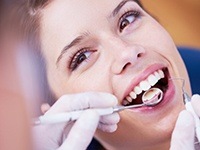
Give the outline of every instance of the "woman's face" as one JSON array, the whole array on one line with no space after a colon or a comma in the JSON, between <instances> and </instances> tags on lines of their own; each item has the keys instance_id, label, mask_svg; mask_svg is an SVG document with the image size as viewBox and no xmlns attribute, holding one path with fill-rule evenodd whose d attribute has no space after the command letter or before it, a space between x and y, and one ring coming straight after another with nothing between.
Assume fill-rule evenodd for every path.
<instances>
[{"instance_id":1,"label":"woman's face","mask_svg":"<svg viewBox=\"0 0 200 150\"><path fill-rule=\"evenodd\" d=\"M168 34L157 21L156 21L132 0L86 0L82 1L78 0L57 0L52 2L42 10L41 27L41 39L42 51L46 60L47 66L47 72L49 84L52 90L58 98L62 95L69 93L76 93L88 91L94 91L112 93L117 97L120 105L129 105L141 103L141 96L140 92L149 89L153 84L164 92L164 97L161 103L153 107L147 107L136 109L131 109L120 112L121 119L117 131L111 134L97 131L96 136L101 143L109 149L116 147L120 149L128 148L143 149L154 149L168 145L173 127L178 114L184 107L182 100L181 90L181 81L168 80L173 77L181 77L186 79L187 86L189 85L186 71L182 61L172 40ZM185 88L189 91L189 86Z\"/></svg>"}]
</instances>

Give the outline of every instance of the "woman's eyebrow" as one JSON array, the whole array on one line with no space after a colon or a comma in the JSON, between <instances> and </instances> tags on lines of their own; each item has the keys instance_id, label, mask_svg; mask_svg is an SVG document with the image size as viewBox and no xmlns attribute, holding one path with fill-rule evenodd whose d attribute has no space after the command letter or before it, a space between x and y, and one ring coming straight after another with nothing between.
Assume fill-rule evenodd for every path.
<instances>
[{"instance_id":1,"label":"woman's eyebrow","mask_svg":"<svg viewBox=\"0 0 200 150\"><path fill-rule=\"evenodd\" d=\"M112 11L111 16L111 17L115 17L123 6L128 2L130 1L135 2L137 1L133 0L123 0L123 1L119 3L117 7Z\"/></svg>"},{"instance_id":2,"label":"woman's eyebrow","mask_svg":"<svg viewBox=\"0 0 200 150\"><path fill-rule=\"evenodd\" d=\"M60 54L57 59L56 64L57 66L59 62L61 60L63 55L71 48L77 45L83 41L86 37L87 35L88 37L88 33L83 33L83 34L78 36L67 45L63 48Z\"/></svg>"}]
</instances>

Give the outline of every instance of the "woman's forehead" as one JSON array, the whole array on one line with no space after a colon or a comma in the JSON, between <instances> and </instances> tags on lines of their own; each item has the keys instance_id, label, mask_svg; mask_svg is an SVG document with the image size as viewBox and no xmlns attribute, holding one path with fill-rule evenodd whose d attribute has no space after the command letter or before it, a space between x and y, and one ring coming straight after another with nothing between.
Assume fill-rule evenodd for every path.
<instances>
[{"instance_id":1,"label":"woman's forehead","mask_svg":"<svg viewBox=\"0 0 200 150\"><path fill-rule=\"evenodd\" d=\"M74 1L68 0L57 0L53 1L42 11L45 16L49 14L51 16L55 16L60 17L58 16L62 14L62 17L64 14L69 17L76 18L83 16L85 16L84 18L85 20L87 16L99 15L103 15L110 12L117 7L123 6L125 4L131 2L136 2L133 0L100 0L102 1L96 0L83 0L85 1L77 0L72 0Z\"/></svg>"},{"instance_id":2,"label":"woman's forehead","mask_svg":"<svg viewBox=\"0 0 200 150\"><path fill-rule=\"evenodd\" d=\"M102 22L98 22L102 19L106 20L113 12L115 10L120 6L124 5L128 5L130 3L134 3L134 1L132 0L100 0L102 1L96 0L83 0L85 1L76 0L70 1L72 0L55 0L46 7L45 8L42 12L41 24L42 30L46 30L51 31L56 28L57 29L56 33L59 30L63 30L72 32L74 28L74 30L79 33L86 31L82 28L90 29L95 26L101 24L101 26L103 26ZM78 30L80 29L81 31ZM59 25L59 29L58 28Z\"/></svg>"}]
</instances>

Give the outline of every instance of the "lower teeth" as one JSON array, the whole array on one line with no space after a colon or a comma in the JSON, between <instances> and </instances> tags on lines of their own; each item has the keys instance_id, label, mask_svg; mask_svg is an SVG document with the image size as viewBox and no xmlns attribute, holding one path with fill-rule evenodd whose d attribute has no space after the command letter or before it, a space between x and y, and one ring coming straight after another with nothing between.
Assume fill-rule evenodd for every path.
<instances>
[{"instance_id":1,"label":"lower teeth","mask_svg":"<svg viewBox=\"0 0 200 150\"><path fill-rule=\"evenodd\" d=\"M142 99L143 103L147 105L152 105L150 106L158 104L163 98L163 91L162 91L158 88L152 88L150 89L143 94Z\"/></svg>"}]
</instances>

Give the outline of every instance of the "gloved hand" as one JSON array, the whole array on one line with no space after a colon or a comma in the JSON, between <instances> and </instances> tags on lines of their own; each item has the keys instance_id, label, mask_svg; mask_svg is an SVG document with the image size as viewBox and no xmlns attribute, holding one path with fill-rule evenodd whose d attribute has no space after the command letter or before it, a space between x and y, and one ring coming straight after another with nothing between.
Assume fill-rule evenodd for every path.
<instances>
[{"instance_id":1,"label":"gloved hand","mask_svg":"<svg viewBox=\"0 0 200 150\"><path fill-rule=\"evenodd\" d=\"M195 128L195 124L194 119L191 113L186 110L183 110L179 115L178 119L177 121L172 135L171 144L170 150L194 150L194 146ZM200 117L200 95L193 95L191 99L192 100L191 102L194 109L198 116Z\"/></svg>"},{"instance_id":2,"label":"gloved hand","mask_svg":"<svg viewBox=\"0 0 200 150\"><path fill-rule=\"evenodd\" d=\"M119 121L119 117L118 113L114 113L110 115L100 117L96 111L92 110L86 110L76 122L66 123L52 124L35 126L33 129L33 133L35 142L35 149L40 150L54 150L56 149L61 150L82 149L86 149L92 139L94 134L97 127L102 130L106 132L114 132L117 128L117 124ZM44 115L50 115L63 112L68 112L76 110L81 110L89 108L99 108L112 107L117 105L117 100L113 95L105 93L99 93L90 92L86 93L83 93L71 95L66 95L61 97Z\"/></svg>"}]
</instances>

